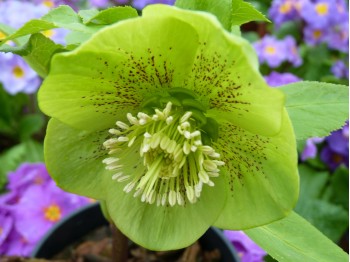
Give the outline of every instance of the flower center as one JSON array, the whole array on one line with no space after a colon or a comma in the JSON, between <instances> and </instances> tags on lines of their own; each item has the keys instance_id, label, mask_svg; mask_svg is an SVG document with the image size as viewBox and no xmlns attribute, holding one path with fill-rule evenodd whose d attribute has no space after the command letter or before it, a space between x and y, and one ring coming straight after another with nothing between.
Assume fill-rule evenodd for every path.
<instances>
[{"instance_id":1,"label":"flower center","mask_svg":"<svg viewBox=\"0 0 350 262\"><path fill-rule=\"evenodd\" d=\"M323 16L327 14L328 14L328 5L325 3L320 3L316 5L315 9L318 15Z\"/></svg>"},{"instance_id":2,"label":"flower center","mask_svg":"<svg viewBox=\"0 0 350 262\"><path fill-rule=\"evenodd\" d=\"M62 215L61 210L59 206L55 204L53 204L49 206L44 208L44 215L45 219L46 219L51 222L56 222L60 219Z\"/></svg>"},{"instance_id":3,"label":"flower center","mask_svg":"<svg viewBox=\"0 0 350 262\"><path fill-rule=\"evenodd\" d=\"M318 40L322 35L322 31L320 30L315 30L314 29L313 34L314 39Z\"/></svg>"},{"instance_id":4,"label":"flower center","mask_svg":"<svg viewBox=\"0 0 350 262\"><path fill-rule=\"evenodd\" d=\"M53 8L54 6L54 2L50 0L45 0L41 3L44 3L42 4L49 8Z\"/></svg>"},{"instance_id":5,"label":"flower center","mask_svg":"<svg viewBox=\"0 0 350 262\"><path fill-rule=\"evenodd\" d=\"M210 145L203 144L204 139L209 132L200 120L198 121L200 113L195 110L191 111L184 111L182 107L175 106L169 101L163 110L155 109L153 116L142 112L134 116L128 112L127 117L130 124L116 121L117 128L108 131L116 137L109 138L104 144L105 148L109 150L110 157L103 160L106 165L106 169L116 171L111 179L121 182L128 181L123 190L127 193L133 192L133 197L139 197L142 202L160 205L183 205L188 201L193 204L200 197L203 185L214 186L212 179L219 176L219 167L225 164L219 160L220 156ZM139 172L124 173L123 151L134 146L139 154L137 158L141 158ZM137 159L133 162L137 164Z\"/></svg>"},{"instance_id":6,"label":"flower center","mask_svg":"<svg viewBox=\"0 0 350 262\"><path fill-rule=\"evenodd\" d=\"M268 54L271 54L272 55L276 53L276 48L272 46L268 46L265 48L265 52Z\"/></svg>"},{"instance_id":7,"label":"flower center","mask_svg":"<svg viewBox=\"0 0 350 262\"><path fill-rule=\"evenodd\" d=\"M13 75L17 78L22 78L24 75L24 70L19 66L15 66L12 71Z\"/></svg>"},{"instance_id":8,"label":"flower center","mask_svg":"<svg viewBox=\"0 0 350 262\"><path fill-rule=\"evenodd\" d=\"M281 5L279 8L279 12L283 14L289 13L291 11L292 7L292 3L290 2L286 2L282 4Z\"/></svg>"}]
</instances>

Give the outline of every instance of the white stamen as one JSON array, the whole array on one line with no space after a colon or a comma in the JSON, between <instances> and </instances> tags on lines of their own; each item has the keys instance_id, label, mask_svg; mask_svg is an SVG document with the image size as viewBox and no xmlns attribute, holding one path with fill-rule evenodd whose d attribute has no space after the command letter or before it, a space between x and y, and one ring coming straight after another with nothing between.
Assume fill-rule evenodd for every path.
<instances>
[{"instance_id":1,"label":"white stamen","mask_svg":"<svg viewBox=\"0 0 350 262\"><path fill-rule=\"evenodd\" d=\"M129 179L130 177L128 174L127 176L123 176L118 178L117 181L119 182L123 182Z\"/></svg>"},{"instance_id":2,"label":"white stamen","mask_svg":"<svg viewBox=\"0 0 350 262\"><path fill-rule=\"evenodd\" d=\"M121 172L114 174L112 177L113 180L115 180L119 178L119 177L123 175L123 173Z\"/></svg>"},{"instance_id":3,"label":"white stamen","mask_svg":"<svg viewBox=\"0 0 350 262\"><path fill-rule=\"evenodd\" d=\"M119 121L118 122L117 120L116 125L122 129L126 129L125 130L129 129L129 126L123 122Z\"/></svg>"},{"instance_id":4,"label":"white stamen","mask_svg":"<svg viewBox=\"0 0 350 262\"><path fill-rule=\"evenodd\" d=\"M109 133L111 134L118 135L122 134L120 133L122 132L116 129L109 129Z\"/></svg>"},{"instance_id":5,"label":"white stamen","mask_svg":"<svg viewBox=\"0 0 350 262\"><path fill-rule=\"evenodd\" d=\"M198 172L198 176L203 183L208 183L209 179L209 177L207 173L203 170L201 170Z\"/></svg>"},{"instance_id":6,"label":"white stamen","mask_svg":"<svg viewBox=\"0 0 350 262\"><path fill-rule=\"evenodd\" d=\"M169 193L169 195L168 200L170 205L173 206L175 205L177 200L176 193L175 191L171 190Z\"/></svg>"},{"instance_id":7,"label":"white stamen","mask_svg":"<svg viewBox=\"0 0 350 262\"><path fill-rule=\"evenodd\" d=\"M192 112L190 111L186 112L182 117L181 116L180 123L184 123L186 121L192 116Z\"/></svg>"},{"instance_id":8,"label":"white stamen","mask_svg":"<svg viewBox=\"0 0 350 262\"><path fill-rule=\"evenodd\" d=\"M120 137L119 136L117 140L119 141L117 142L127 142L130 140L128 139L130 138L121 136Z\"/></svg>"},{"instance_id":9,"label":"white stamen","mask_svg":"<svg viewBox=\"0 0 350 262\"><path fill-rule=\"evenodd\" d=\"M166 118L166 122L168 126L169 125L173 122L173 118L174 117L170 116Z\"/></svg>"},{"instance_id":10,"label":"white stamen","mask_svg":"<svg viewBox=\"0 0 350 262\"><path fill-rule=\"evenodd\" d=\"M120 158L110 157L105 159L101 162L107 165L108 165L112 163L117 162L119 159Z\"/></svg>"},{"instance_id":11,"label":"white stamen","mask_svg":"<svg viewBox=\"0 0 350 262\"><path fill-rule=\"evenodd\" d=\"M135 141L136 140L136 136L135 136L129 141L128 146L129 147L131 147Z\"/></svg>"}]
</instances>

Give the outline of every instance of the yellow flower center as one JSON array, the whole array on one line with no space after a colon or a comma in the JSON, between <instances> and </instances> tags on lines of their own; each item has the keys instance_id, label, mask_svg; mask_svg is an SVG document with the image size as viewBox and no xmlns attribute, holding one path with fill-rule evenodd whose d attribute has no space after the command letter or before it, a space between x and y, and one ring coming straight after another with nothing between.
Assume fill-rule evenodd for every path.
<instances>
[{"instance_id":1,"label":"yellow flower center","mask_svg":"<svg viewBox=\"0 0 350 262\"><path fill-rule=\"evenodd\" d=\"M15 66L12 71L13 75L17 78L22 78L24 75L24 70L19 66Z\"/></svg>"},{"instance_id":2,"label":"yellow flower center","mask_svg":"<svg viewBox=\"0 0 350 262\"><path fill-rule=\"evenodd\" d=\"M271 54L272 55L276 53L276 48L272 46L267 46L266 48L265 46L265 51L267 54Z\"/></svg>"},{"instance_id":3,"label":"yellow flower center","mask_svg":"<svg viewBox=\"0 0 350 262\"><path fill-rule=\"evenodd\" d=\"M49 8L53 8L54 6L54 2L49 0L45 0L41 3L44 3L42 4Z\"/></svg>"},{"instance_id":4,"label":"yellow flower center","mask_svg":"<svg viewBox=\"0 0 350 262\"><path fill-rule=\"evenodd\" d=\"M45 208L44 209L44 215L45 219L46 219L51 222L55 222L59 221L62 215L61 210L59 206L55 204L53 204Z\"/></svg>"},{"instance_id":5,"label":"yellow flower center","mask_svg":"<svg viewBox=\"0 0 350 262\"><path fill-rule=\"evenodd\" d=\"M285 14L290 12L292 8L292 6L291 2L286 2L282 4L281 5L279 8L279 12L283 14Z\"/></svg>"},{"instance_id":6,"label":"yellow flower center","mask_svg":"<svg viewBox=\"0 0 350 262\"><path fill-rule=\"evenodd\" d=\"M124 188L124 192L129 193L134 190L133 197L140 197L142 202L160 205L183 205L188 201L194 204L200 196L203 185L214 186L212 179L219 176L219 166L223 166L224 162L217 160L221 156L210 146L202 144L202 132L196 128L195 114L190 111L184 112L178 108L172 109L172 103L168 102L163 112L155 108L155 114L151 115L141 112L134 116L128 113L127 118L130 124L119 121L116 124L118 128L109 130L110 134L116 136L109 139L103 144L111 156L103 160L107 170L115 171L112 179L118 182L128 181ZM138 152L141 161L133 160L134 170L125 172L124 165L127 160L120 160L130 152Z\"/></svg>"},{"instance_id":7,"label":"yellow flower center","mask_svg":"<svg viewBox=\"0 0 350 262\"><path fill-rule=\"evenodd\" d=\"M0 40L5 38L7 36L2 32L0 30Z\"/></svg>"},{"instance_id":8,"label":"yellow flower center","mask_svg":"<svg viewBox=\"0 0 350 262\"><path fill-rule=\"evenodd\" d=\"M318 15L323 16L328 14L328 4L324 3L318 3L315 7L315 9Z\"/></svg>"},{"instance_id":9,"label":"yellow flower center","mask_svg":"<svg viewBox=\"0 0 350 262\"><path fill-rule=\"evenodd\" d=\"M42 31L42 34L47 37L50 38L55 35L55 31L53 30L44 30L46 31Z\"/></svg>"},{"instance_id":10,"label":"yellow flower center","mask_svg":"<svg viewBox=\"0 0 350 262\"><path fill-rule=\"evenodd\" d=\"M313 33L313 38L317 40L322 36L322 31L320 30L314 30Z\"/></svg>"}]
</instances>

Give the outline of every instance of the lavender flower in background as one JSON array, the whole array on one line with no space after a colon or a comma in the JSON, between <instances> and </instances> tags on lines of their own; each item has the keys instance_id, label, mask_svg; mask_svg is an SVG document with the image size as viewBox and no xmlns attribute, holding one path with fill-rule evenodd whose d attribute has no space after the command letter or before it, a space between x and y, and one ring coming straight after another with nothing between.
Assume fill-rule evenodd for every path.
<instances>
[{"instance_id":1,"label":"lavender flower in background","mask_svg":"<svg viewBox=\"0 0 350 262\"><path fill-rule=\"evenodd\" d=\"M281 40L276 39L275 37L270 35L266 35L261 39L257 42L253 44L253 45L256 50L259 60L260 64L265 63L269 65L270 67L275 68L282 64L285 60L291 62L293 66L299 66L302 62L297 49L296 43L292 36L287 36L285 39Z\"/></svg>"},{"instance_id":2,"label":"lavender flower in background","mask_svg":"<svg viewBox=\"0 0 350 262\"><path fill-rule=\"evenodd\" d=\"M342 129L332 132L331 135L326 138L327 145L323 149L321 152L320 157L323 162L326 163L329 168L333 171L339 166L343 164L347 167L349 167L349 124L348 121Z\"/></svg>"},{"instance_id":3,"label":"lavender flower in background","mask_svg":"<svg viewBox=\"0 0 350 262\"><path fill-rule=\"evenodd\" d=\"M285 47L286 51L286 60L291 63L294 67L297 67L301 65L302 64L302 60L299 54L298 47L297 49L297 44L295 40L292 36L286 36L282 42Z\"/></svg>"},{"instance_id":4,"label":"lavender flower in background","mask_svg":"<svg viewBox=\"0 0 350 262\"><path fill-rule=\"evenodd\" d=\"M300 20L300 10L302 9L303 5L306 0L273 0L270 8L268 13L270 18L274 23L276 27L278 27L285 22L289 21L293 21Z\"/></svg>"},{"instance_id":5,"label":"lavender flower in background","mask_svg":"<svg viewBox=\"0 0 350 262\"><path fill-rule=\"evenodd\" d=\"M15 55L11 53L0 53L0 81L3 85L4 88L8 93L13 95L22 92L29 94L36 92L40 84L40 80L38 76L26 63L20 56Z\"/></svg>"},{"instance_id":6,"label":"lavender flower in background","mask_svg":"<svg viewBox=\"0 0 350 262\"><path fill-rule=\"evenodd\" d=\"M15 209L15 224L16 228L27 241L33 243L38 241L53 225L59 221L66 215L78 207L71 205L70 200L70 194L63 191L56 190L56 185L52 182L45 187L39 186L32 186L25 191Z\"/></svg>"},{"instance_id":7,"label":"lavender flower in background","mask_svg":"<svg viewBox=\"0 0 350 262\"><path fill-rule=\"evenodd\" d=\"M89 6L91 7L100 8L104 8L108 6L109 4L109 0L89 0Z\"/></svg>"},{"instance_id":8,"label":"lavender flower in background","mask_svg":"<svg viewBox=\"0 0 350 262\"><path fill-rule=\"evenodd\" d=\"M175 0L134 0L132 5L137 9L141 10L142 9L146 6L150 4L154 4L159 3L163 4L172 5L175 3Z\"/></svg>"},{"instance_id":9,"label":"lavender flower in background","mask_svg":"<svg viewBox=\"0 0 350 262\"><path fill-rule=\"evenodd\" d=\"M38 241L51 227L65 216L74 210L91 202L89 199L68 193L58 188L49 176L43 163L23 163L16 171L9 173L9 183L7 187L10 191L0 197L0 255L13 255L28 256Z\"/></svg>"},{"instance_id":10,"label":"lavender flower in background","mask_svg":"<svg viewBox=\"0 0 350 262\"><path fill-rule=\"evenodd\" d=\"M331 68L331 72L338 78L349 78L349 69L347 65L342 61L341 60L337 60L332 66Z\"/></svg>"},{"instance_id":11,"label":"lavender flower in background","mask_svg":"<svg viewBox=\"0 0 350 262\"><path fill-rule=\"evenodd\" d=\"M327 42L329 38L330 33L330 29L327 27L321 29L319 28L314 28L310 26L306 25L303 30L304 36L304 41L309 45L314 46L323 42Z\"/></svg>"},{"instance_id":12,"label":"lavender flower in background","mask_svg":"<svg viewBox=\"0 0 350 262\"><path fill-rule=\"evenodd\" d=\"M344 156L347 156L349 152L349 126L348 121L345 126L342 129L332 132L331 135L326 138L326 139L331 150L335 152Z\"/></svg>"},{"instance_id":13,"label":"lavender flower in background","mask_svg":"<svg viewBox=\"0 0 350 262\"><path fill-rule=\"evenodd\" d=\"M14 191L23 192L31 186L34 185L41 185L43 186L48 183L51 179L47 171L44 163L24 163L18 167L16 171L8 173L8 181L7 190Z\"/></svg>"},{"instance_id":14,"label":"lavender flower in background","mask_svg":"<svg viewBox=\"0 0 350 262\"><path fill-rule=\"evenodd\" d=\"M332 17L337 11L336 5L334 4L334 0L318 0L320 1L313 2L309 1L304 3L303 7L301 10L301 15L304 20L311 26L314 28L322 28L330 26L332 21Z\"/></svg>"},{"instance_id":15,"label":"lavender flower in background","mask_svg":"<svg viewBox=\"0 0 350 262\"><path fill-rule=\"evenodd\" d=\"M230 242L231 242L238 253L239 257L241 258L241 262L262 262L264 261L264 257L267 253L256 244L246 235L241 231L230 231L224 230L224 234Z\"/></svg>"},{"instance_id":16,"label":"lavender flower in background","mask_svg":"<svg viewBox=\"0 0 350 262\"><path fill-rule=\"evenodd\" d=\"M332 49L338 50L342 52L348 53L349 45L349 15L347 12L344 16L339 16L343 18L331 26L331 29L329 35L328 42L328 46Z\"/></svg>"},{"instance_id":17,"label":"lavender flower in background","mask_svg":"<svg viewBox=\"0 0 350 262\"><path fill-rule=\"evenodd\" d=\"M312 159L316 157L318 152L316 144L322 143L325 139L326 138L309 138L311 139L307 139L305 147L300 157L302 161L306 161L308 159Z\"/></svg>"},{"instance_id":18,"label":"lavender flower in background","mask_svg":"<svg viewBox=\"0 0 350 262\"><path fill-rule=\"evenodd\" d=\"M301 81L301 79L291 73L281 73L273 71L273 72L270 73L270 75L264 77L269 86L273 87L277 87L283 85L295 82Z\"/></svg>"},{"instance_id":19,"label":"lavender flower in background","mask_svg":"<svg viewBox=\"0 0 350 262\"><path fill-rule=\"evenodd\" d=\"M39 18L43 15L47 13L49 9L46 5L37 5L32 2L26 2L14 0L6 0L4 1L0 1L0 23L2 23L15 28L19 28L30 19Z\"/></svg>"}]
</instances>

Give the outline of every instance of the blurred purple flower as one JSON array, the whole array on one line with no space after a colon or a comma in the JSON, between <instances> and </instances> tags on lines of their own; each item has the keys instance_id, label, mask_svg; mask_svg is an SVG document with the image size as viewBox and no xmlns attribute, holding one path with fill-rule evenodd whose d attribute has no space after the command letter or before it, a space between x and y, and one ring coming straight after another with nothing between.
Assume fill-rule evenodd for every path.
<instances>
[{"instance_id":1,"label":"blurred purple flower","mask_svg":"<svg viewBox=\"0 0 350 262\"><path fill-rule=\"evenodd\" d=\"M0 203L0 247L3 246L4 243L10 233L13 226L13 218L10 212L10 211L5 208L2 207ZM1 250L0 253L1 255Z\"/></svg>"},{"instance_id":2,"label":"blurred purple flower","mask_svg":"<svg viewBox=\"0 0 350 262\"><path fill-rule=\"evenodd\" d=\"M339 78L349 78L349 69L348 67L343 61L339 60L332 65L331 70L331 71L334 75L335 76Z\"/></svg>"},{"instance_id":3,"label":"blurred purple flower","mask_svg":"<svg viewBox=\"0 0 350 262\"><path fill-rule=\"evenodd\" d=\"M331 135L326 138L326 139L331 150L336 153L340 154L344 156L348 156L349 152L349 124L347 123L342 129L332 132Z\"/></svg>"},{"instance_id":4,"label":"blurred purple flower","mask_svg":"<svg viewBox=\"0 0 350 262\"><path fill-rule=\"evenodd\" d=\"M324 141L326 139L324 138L309 138L311 139L307 139L305 147L301 155L301 159L302 161L306 161L306 160L311 158L311 159L316 157L317 153L317 148L316 144L318 144Z\"/></svg>"},{"instance_id":5,"label":"blurred purple flower","mask_svg":"<svg viewBox=\"0 0 350 262\"><path fill-rule=\"evenodd\" d=\"M349 167L349 154L343 155L335 152L331 149L329 145L326 145L322 150L320 154L320 157L323 162L329 167L331 171L334 171L338 167L343 164L344 165L347 167Z\"/></svg>"},{"instance_id":6,"label":"blurred purple flower","mask_svg":"<svg viewBox=\"0 0 350 262\"><path fill-rule=\"evenodd\" d=\"M37 90L40 84L40 80L38 76L26 63L20 56L15 55L11 53L0 53L0 81L3 85L4 88L8 93L13 95L20 92L23 92L28 94L33 93Z\"/></svg>"},{"instance_id":7,"label":"blurred purple flower","mask_svg":"<svg viewBox=\"0 0 350 262\"><path fill-rule=\"evenodd\" d=\"M227 238L233 245L238 253L239 257L241 258L241 262L263 262L264 260L263 258L266 254L267 253L256 244L246 235L241 231L230 231L224 230L224 234Z\"/></svg>"},{"instance_id":8,"label":"blurred purple flower","mask_svg":"<svg viewBox=\"0 0 350 262\"><path fill-rule=\"evenodd\" d=\"M332 17L337 11L336 5L334 4L334 0L318 0L315 2L310 2L312 1L305 2L302 9L301 10L301 15L303 19L307 22L307 24L313 28L317 28L319 29L324 28L330 26L332 21Z\"/></svg>"},{"instance_id":9,"label":"blurred purple flower","mask_svg":"<svg viewBox=\"0 0 350 262\"><path fill-rule=\"evenodd\" d=\"M258 42L254 43L254 47L257 53L259 60L260 64L267 63L269 66L274 68L279 66L285 59L285 48L283 44L273 36L266 35L261 39Z\"/></svg>"},{"instance_id":10,"label":"blurred purple flower","mask_svg":"<svg viewBox=\"0 0 350 262\"><path fill-rule=\"evenodd\" d=\"M330 29L331 28L327 27L320 29L314 28L310 26L305 26L303 31L304 35L304 41L308 44L312 46L319 44L323 42L327 42L329 38L330 33Z\"/></svg>"},{"instance_id":11,"label":"blurred purple flower","mask_svg":"<svg viewBox=\"0 0 350 262\"><path fill-rule=\"evenodd\" d=\"M80 0L27 0L25 1L33 2L37 5L41 5L51 9L52 8L58 7L60 5L68 5L74 9L77 9L77 5L79 1Z\"/></svg>"},{"instance_id":12,"label":"blurred purple flower","mask_svg":"<svg viewBox=\"0 0 350 262\"><path fill-rule=\"evenodd\" d=\"M28 256L37 242L47 231L51 227L69 213L78 208L92 202L92 200L65 192L56 186L52 179L49 176L44 163L24 163L18 167L16 171L9 173L9 183L7 187L10 191L0 196L0 254L13 255Z\"/></svg>"},{"instance_id":13,"label":"blurred purple flower","mask_svg":"<svg viewBox=\"0 0 350 262\"><path fill-rule=\"evenodd\" d=\"M295 39L291 36L286 36L283 41L282 41L285 46L286 50L286 60L290 62L294 67L297 67L301 65L302 64L302 60L299 54L299 53Z\"/></svg>"},{"instance_id":14,"label":"blurred purple flower","mask_svg":"<svg viewBox=\"0 0 350 262\"><path fill-rule=\"evenodd\" d=\"M89 5L90 7L103 8L107 7L109 4L109 0L89 0Z\"/></svg>"},{"instance_id":15,"label":"blurred purple flower","mask_svg":"<svg viewBox=\"0 0 350 262\"><path fill-rule=\"evenodd\" d=\"M348 53L349 51L349 14L347 13L343 16L342 20L339 20L338 22L331 26L331 30L329 31L328 46L332 49L338 50L342 52Z\"/></svg>"},{"instance_id":16,"label":"blurred purple flower","mask_svg":"<svg viewBox=\"0 0 350 262\"><path fill-rule=\"evenodd\" d=\"M52 181L45 187L34 185L25 191L15 209L15 224L16 228L27 241L32 243L37 241L56 223L69 213L79 207L78 205L72 205L71 197L76 197L76 196L61 190ZM81 202L77 204L81 206Z\"/></svg>"},{"instance_id":17,"label":"blurred purple flower","mask_svg":"<svg viewBox=\"0 0 350 262\"><path fill-rule=\"evenodd\" d=\"M146 6L150 4L163 3L161 4L173 5L175 2L175 0L134 0L132 5L137 9L141 10L142 9Z\"/></svg>"},{"instance_id":18,"label":"blurred purple flower","mask_svg":"<svg viewBox=\"0 0 350 262\"><path fill-rule=\"evenodd\" d=\"M12 27L17 28L21 27L24 23L31 19L35 18L39 18L48 12L48 7L44 5L37 5L31 2L26 2L14 0L5 0L0 2L0 23L2 23Z\"/></svg>"},{"instance_id":19,"label":"blurred purple flower","mask_svg":"<svg viewBox=\"0 0 350 262\"><path fill-rule=\"evenodd\" d=\"M277 67L285 61L291 62L293 66L299 66L302 62L301 58L300 58L295 40L292 36L287 36L285 39L281 40L276 39L275 37L270 35L266 35L261 39L257 42L253 44L258 56L260 64L266 63L273 68Z\"/></svg>"},{"instance_id":20,"label":"blurred purple flower","mask_svg":"<svg viewBox=\"0 0 350 262\"><path fill-rule=\"evenodd\" d=\"M45 164L41 163L24 163L18 167L16 171L12 172L9 172L8 177L9 182L6 189L13 191L23 192L29 187L33 185L44 185L48 183L51 179L46 169Z\"/></svg>"},{"instance_id":21,"label":"blurred purple flower","mask_svg":"<svg viewBox=\"0 0 350 262\"><path fill-rule=\"evenodd\" d=\"M2 245L0 250L1 254L11 256L29 256L34 248L36 244L35 242L30 242L25 239L15 228L16 227L12 227L12 229L7 238L6 241L3 246Z\"/></svg>"},{"instance_id":22,"label":"blurred purple flower","mask_svg":"<svg viewBox=\"0 0 350 262\"><path fill-rule=\"evenodd\" d=\"M270 73L270 75L264 77L269 86L273 87L277 87L283 85L295 82L301 81L301 79L294 75L290 73L279 73L274 71Z\"/></svg>"},{"instance_id":23,"label":"blurred purple flower","mask_svg":"<svg viewBox=\"0 0 350 262\"><path fill-rule=\"evenodd\" d=\"M275 26L279 27L282 24L287 21L293 21L301 19L300 14L300 10L302 9L303 5L307 0L273 0L270 8L268 13L270 18L274 22Z\"/></svg>"}]
</instances>

